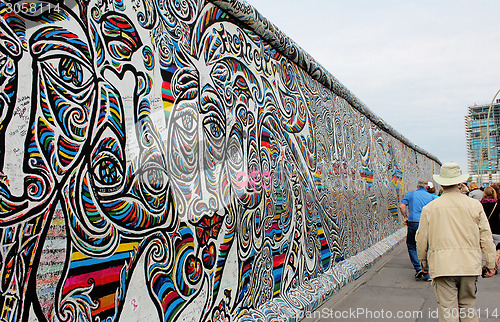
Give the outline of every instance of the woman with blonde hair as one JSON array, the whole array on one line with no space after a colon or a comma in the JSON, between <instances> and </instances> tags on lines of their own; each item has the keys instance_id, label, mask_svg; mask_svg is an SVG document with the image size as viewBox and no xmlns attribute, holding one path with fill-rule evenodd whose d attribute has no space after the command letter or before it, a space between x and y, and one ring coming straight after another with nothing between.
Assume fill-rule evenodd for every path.
<instances>
[{"instance_id":1,"label":"woman with blonde hair","mask_svg":"<svg viewBox=\"0 0 500 322\"><path fill-rule=\"evenodd\" d=\"M493 187L489 186L487 187L486 187L483 193L483 198L482 196L481 202L483 205L487 203L496 203L497 201L497 193L495 189Z\"/></svg>"},{"instance_id":2,"label":"woman with blonde hair","mask_svg":"<svg viewBox=\"0 0 500 322\"><path fill-rule=\"evenodd\" d=\"M490 186L495 190L497 194L497 198L500 197L500 185L499 185L495 183Z\"/></svg>"}]
</instances>

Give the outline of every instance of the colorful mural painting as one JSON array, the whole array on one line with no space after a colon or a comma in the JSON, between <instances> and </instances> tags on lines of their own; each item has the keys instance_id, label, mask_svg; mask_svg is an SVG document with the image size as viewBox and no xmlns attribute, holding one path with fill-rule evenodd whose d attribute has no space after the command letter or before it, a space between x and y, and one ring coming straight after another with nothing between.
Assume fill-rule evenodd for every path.
<instances>
[{"instance_id":1,"label":"colorful mural painting","mask_svg":"<svg viewBox=\"0 0 500 322\"><path fill-rule=\"evenodd\" d=\"M214 3L198 0L133 0L0 1L0 320L5 321L207 321L264 320L271 301L279 299L301 310L299 289L341 268L344 263L403 227L396 208L405 191L420 177L430 178L439 162L392 134L343 96L317 80L310 71L276 49L246 24ZM231 0L232 7L249 8L244 2Z\"/></svg>"}]
</instances>

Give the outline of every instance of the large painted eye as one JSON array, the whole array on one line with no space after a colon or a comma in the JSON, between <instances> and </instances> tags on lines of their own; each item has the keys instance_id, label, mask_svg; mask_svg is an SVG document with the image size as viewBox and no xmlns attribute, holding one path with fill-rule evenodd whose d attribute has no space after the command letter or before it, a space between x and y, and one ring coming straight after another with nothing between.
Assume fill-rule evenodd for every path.
<instances>
[{"instance_id":1,"label":"large painted eye","mask_svg":"<svg viewBox=\"0 0 500 322\"><path fill-rule=\"evenodd\" d=\"M181 119L182 123L185 128L189 130L192 129L193 125L194 118L191 115L187 114L186 114L181 117Z\"/></svg>"},{"instance_id":2,"label":"large painted eye","mask_svg":"<svg viewBox=\"0 0 500 322\"><path fill-rule=\"evenodd\" d=\"M222 138L225 134L225 130L223 126L220 121L216 118L212 116L210 117L205 118L204 123L204 127L206 132L213 137L217 139Z\"/></svg>"},{"instance_id":3,"label":"large painted eye","mask_svg":"<svg viewBox=\"0 0 500 322\"><path fill-rule=\"evenodd\" d=\"M168 178L165 170L158 164L154 162L148 162L144 167L144 171L142 176L143 182L148 190L153 193L158 193L164 190L166 186Z\"/></svg>"},{"instance_id":4,"label":"large painted eye","mask_svg":"<svg viewBox=\"0 0 500 322\"><path fill-rule=\"evenodd\" d=\"M94 173L98 181L103 185L113 185L121 181L121 174L117 162L111 158L105 157L100 160L94 168Z\"/></svg>"},{"instance_id":5,"label":"large painted eye","mask_svg":"<svg viewBox=\"0 0 500 322\"><path fill-rule=\"evenodd\" d=\"M119 158L121 157L121 150L117 141L111 138L105 138L99 145L94 152L94 155L92 161L91 169L95 183L96 188L102 190L102 192L111 192L117 189L124 179L124 170Z\"/></svg>"},{"instance_id":6,"label":"large painted eye","mask_svg":"<svg viewBox=\"0 0 500 322\"><path fill-rule=\"evenodd\" d=\"M73 59L69 58L65 58L60 60L59 67L59 71L61 76L64 81L69 82L76 86L81 86L83 79L83 72L81 64Z\"/></svg>"},{"instance_id":7,"label":"large painted eye","mask_svg":"<svg viewBox=\"0 0 500 322\"><path fill-rule=\"evenodd\" d=\"M97 165L95 172L99 181L103 184L110 185L117 183L120 176L118 169L115 162L111 159L102 159Z\"/></svg>"},{"instance_id":8,"label":"large painted eye","mask_svg":"<svg viewBox=\"0 0 500 322\"><path fill-rule=\"evenodd\" d=\"M194 110L189 108L178 112L178 114L176 118L176 125L181 128L187 132L192 132L196 127L197 118L194 114Z\"/></svg>"},{"instance_id":9,"label":"large painted eye","mask_svg":"<svg viewBox=\"0 0 500 322\"><path fill-rule=\"evenodd\" d=\"M232 165L236 167L240 167L241 166L243 161L243 157L241 148L241 144L239 143L237 139L232 138L229 145L227 149L227 158L229 162L231 162Z\"/></svg>"},{"instance_id":10,"label":"large painted eye","mask_svg":"<svg viewBox=\"0 0 500 322\"><path fill-rule=\"evenodd\" d=\"M71 85L77 89L88 84L93 84L93 79L92 55L87 43L81 40L79 35L75 34L64 28L52 26L46 26L36 30L29 40L31 53L34 59L38 63L41 72L45 75L44 79L50 83L54 82L63 88L71 89Z\"/></svg>"},{"instance_id":11,"label":"large painted eye","mask_svg":"<svg viewBox=\"0 0 500 322\"><path fill-rule=\"evenodd\" d=\"M55 76L59 79L61 83L73 85L76 88L80 88L89 82L92 77L92 74L88 68L81 62L77 59L66 57L64 58L49 58L44 60L42 65L42 69L50 74Z\"/></svg>"},{"instance_id":12,"label":"large painted eye","mask_svg":"<svg viewBox=\"0 0 500 322\"><path fill-rule=\"evenodd\" d=\"M213 135L214 137L218 138L222 136L223 134L222 127L216 123L214 122L209 124L209 133Z\"/></svg>"}]
</instances>

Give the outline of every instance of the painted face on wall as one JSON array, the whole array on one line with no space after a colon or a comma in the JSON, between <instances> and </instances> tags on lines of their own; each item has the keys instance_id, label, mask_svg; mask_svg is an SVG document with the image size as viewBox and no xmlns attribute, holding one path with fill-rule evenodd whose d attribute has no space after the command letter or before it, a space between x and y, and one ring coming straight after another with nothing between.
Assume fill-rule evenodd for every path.
<instances>
[{"instance_id":1,"label":"painted face on wall","mask_svg":"<svg viewBox=\"0 0 500 322\"><path fill-rule=\"evenodd\" d=\"M88 218L93 218L90 224L98 228L109 227L110 235L116 235L115 229L125 235L140 236L160 227L171 224L169 182L166 170L165 152L160 132L166 127L160 102L155 98L159 96L159 86L155 88L153 83L156 60L148 33L129 17L134 17L132 6L127 6L121 10L109 11L108 5L98 1L88 4L88 27L94 54L94 60L97 83L95 105L94 127L89 160L73 174L72 179L81 181L81 188L85 197L81 200ZM73 195L74 191L69 184L66 196ZM87 204L86 200L96 201ZM93 207L99 208L98 213Z\"/></svg>"},{"instance_id":2,"label":"painted face on wall","mask_svg":"<svg viewBox=\"0 0 500 322\"><path fill-rule=\"evenodd\" d=\"M178 100L172 111L168 136L170 141L168 155L172 156L169 169L176 189L177 210L182 218L185 214L190 221L196 222L203 216L215 212L229 204L231 193L247 206L258 205L259 195L262 190L262 179L261 166L258 160L256 106L246 80L238 74L234 75L229 70L231 62L222 62L214 66L197 66L197 68L185 68L178 71L174 78L173 91ZM200 83L199 69L212 68L211 79L204 79L205 83ZM229 92L233 97L228 104L222 97Z\"/></svg>"},{"instance_id":3,"label":"painted face on wall","mask_svg":"<svg viewBox=\"0 0 500 322\"><path fill-rule=\"evenodd\" d=\"M13 266L27 258L28 263L42 251L41 240L55 208L59 205L66 217L67 235L74 247L87 256L106 256L114 253L122 236L132 237L143 236L161 227L168 228L173 222L171 214L171 199L163 143L159 131L166 129L163 109L159 100L161 87L153 88L154 70L157 66L149 35L138 23L131 5L120 9L114 8L112 3L93 1L85 7L70 8L60 5L57 10L35 12L22 18L0 4L2 16L2 47L0 61L2 94L0 100L0 132L8 134L5 139L2 135L0 171L0 224L11 231L11 238L2 240L3 249L11 249L1 258L8 258ZM10 274L3 289L6 295L11 280L28 281L31 267L24 263L25 271ZM22 298L23 289L11 289L13 298ZM13 312L18 304L11 302ZM16 77L21 78L23 83L17 83ZM78 16L85 11L88 16Z\"/></svg>"},{"instance_id":4,"label":"painted face on wall","mask_svg":"<svg viewBox=\"0 0 500 322\"><path fill-rule=\"evenodd\" d=\"M2 25L2 34L12 42L8 51L10 58L2 61L10 65L13 58L15 68L14 75L23 82L11 82L6 78L9 90L3 93L9 94L11 117L2 117L0 126L7 133L5 149L1 156L3 165L0 200L1 204L2 231L10 231L9 238L1 238L2 257L9 260L2 262L2 268L7 277L2 287L2 302L9 303L3 313L19 318L29 306L29 301L20 301L27 292L28 282L36 272L34 265L44 248L44 242L54 210L59 203L60 192L73 168L80 162L88 144L87 139L91 130L92 103L95 93L92 56L82 27L79 21L71 12L62 7L57 13L28 12L22 19L13 9L2 5L0 11L6 25ZM8 272L11 266L19 268Z\"/></svg>"},{"instance_id":5,"label":"painted face on wall","mask_svg":"<svg viewBox=\"0 0 500 322\"><path fill-rule=\"evenodd\" d=\"M166 203L164 198L152 198L151 194L163 193L168 183L161 140L158 130L166 128L160 105L154 100L152 71L156 65L150 41L144 44L138 30L124 13L114 11L108 12L105 4L97 5L89 4L87 22L75 17L73 12L62 6L56 13L46 16L49 23L41 24L40 17L33 16L27 23L33 27L14 44L25 47L26 52L15 74L15 54L2 60L6 87L13 88L14 78L10 74L23 75L23 83L11 96L9 91L3 92L2 100L2 131L10 130L7 110L19 109L27 104L15 104L12 97L17 97L20 102L29 101L29 105L18 118L24 117L24 124L28 124L26 117L31 111L32 128L10 133L17 138L27 137L24 171L33 173L34 178L24 178L16 180L18 192L24 181L35 182L38 188L32 199L39 199L51 194L51 187L58 184L65 185L76 165L84 163L84 154L92 150L88 165L88 180L101 198L109 200L113 192L136 189L140 199L153 211L162 208ZM9 148L2 156L2 164L7 161L11 167L14 153L21 149L13 150L11 142ZM142 223L163 221L145 217ZM31 70L30 58L34 61L35 70ZM26 188L28 197L34 192Z\"/></svg>"},{"instance_id":6,"label":"painted face on wall","mask_svg":"<svg viewBox=\"0 0 500 322\"><path fill-rule=\"evenodd\" d=\"M37 154L45 157L40 161L50 174L46 179L60 184L64 204L63 208L74 232L73 239L80 251L89 254L111 254L117 246L119 231L123 234L143 234L168 223L168 187L163 148L158 128L164 128L163 119L154 116L151 100L152 78L149 74L155 64L150 45L144 44L138 30L123 11L108 11L108 3L92 2L86 7L88 14L87 21L77 20L71 10L65 12L66 20L54 20L52 24L37 29L29 38L29 45L37 65L34 82L37 89L37 105L30 145L34 146L29 159L36 159ZM73 26L86 24L86 32Z\"/></svg>"}]
</instances>

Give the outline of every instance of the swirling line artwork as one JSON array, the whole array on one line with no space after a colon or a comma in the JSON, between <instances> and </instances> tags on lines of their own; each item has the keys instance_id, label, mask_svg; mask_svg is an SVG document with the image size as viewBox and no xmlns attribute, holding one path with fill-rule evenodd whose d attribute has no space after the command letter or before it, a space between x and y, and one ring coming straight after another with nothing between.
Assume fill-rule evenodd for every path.
<instances>
[{"instance_id":1,"label":"swirling line artwork","mask_svg":"<svg viewBox=\"0 0 500 322\"><path fill-rule=\"evenodd\" d=\"M194 0L116 0L34 1L0 2L0 297L2 321L110 321L147 319L161 321L236 321L262 317L254 312L280 311L271 302L278 299L292 309L305 309L308 300L319 304L328 294L315 298L317 289L332 289L332 282L323 276L337 276L336 265L376 244L402 227L396 208L407 187L421 177L429 178L439 164L383 130L342 98L315 80L303 69L233 17L212 3Z\"/></svg>"}]
</instances>

